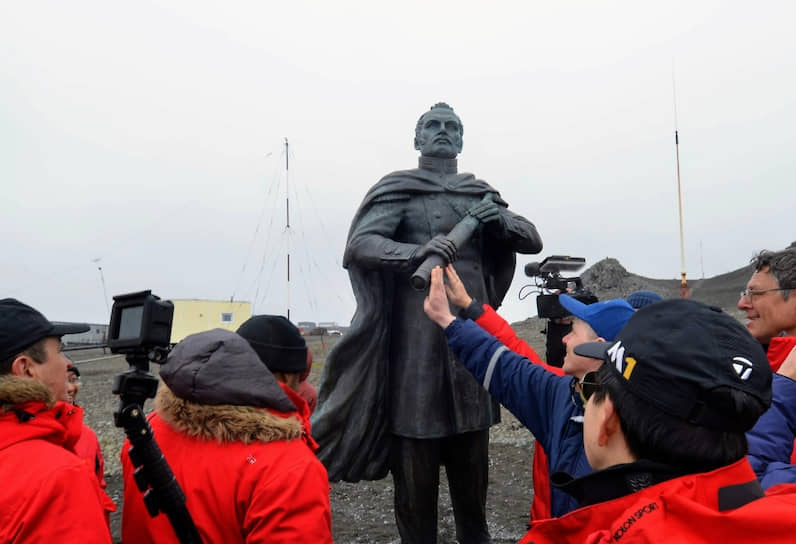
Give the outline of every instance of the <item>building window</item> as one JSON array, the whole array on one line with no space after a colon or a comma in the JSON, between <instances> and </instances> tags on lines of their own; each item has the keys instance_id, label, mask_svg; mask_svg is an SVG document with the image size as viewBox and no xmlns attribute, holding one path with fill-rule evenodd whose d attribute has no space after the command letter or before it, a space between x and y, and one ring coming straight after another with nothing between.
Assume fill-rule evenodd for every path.
<instances>
[{"instance_id":1,"label":"building window","mask_svg":"<svg viewBox=\"0 0 796 544\"><path fill-rule=\"evenodd\" d=\"M222 312L221 315L221 322L224 323L232 323L233 319L233 315L232 313L228 313Z\"/></svg>"}]
</instances>

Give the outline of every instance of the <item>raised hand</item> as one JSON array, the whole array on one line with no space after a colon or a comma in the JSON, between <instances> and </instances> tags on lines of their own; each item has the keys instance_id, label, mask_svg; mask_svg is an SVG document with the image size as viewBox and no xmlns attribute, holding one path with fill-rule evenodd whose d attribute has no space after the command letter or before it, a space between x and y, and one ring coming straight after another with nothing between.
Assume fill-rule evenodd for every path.
<instances>
[{"instance_id":1,"label":"raised hand","mask_svg":"<svg viewBox=\"0 0 796 544\"><path fill-rule=\"evenodd\" d=\"M452 264L448 264L445 269L445 274L448 278L448 282L445 286L445 290L448 298L453 304L461 308L466 308L471 304L472 299L467 292L462 281L461 281Z\"/></svg>"},{"instance_id":2,"label":"raised hand","mask_svg":"<svg viewBox=\"0 0 796 544\"><path fill-rule=\"evenodd\" d=\"M431 273L431 281L428 294L424 301L424 311L429 318L443 328L445 328L456 319L451 312L448 300L445 291L443 275L443 269L440 267L435 267Z\"/></svg>"}]
</instances>

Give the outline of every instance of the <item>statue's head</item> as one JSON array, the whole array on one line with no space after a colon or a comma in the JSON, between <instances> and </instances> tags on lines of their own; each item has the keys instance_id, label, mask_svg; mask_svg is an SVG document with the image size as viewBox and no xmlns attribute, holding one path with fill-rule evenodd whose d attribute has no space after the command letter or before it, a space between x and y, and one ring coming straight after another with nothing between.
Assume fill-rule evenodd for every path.
<instances>
[{"instance_id":1,"label":"statue's head","mask_svg":"<svg viewBox=\"0 0 796 544\"><path fill-rule=\"evenodd\" d=\"M444 158L455 158L462 149L463 143L463 125L460 119L448 104L441 102L433 106L419 118L416 127L416 133L414 142L415 148L424 156Z\"/></svg>"}]
</instances>

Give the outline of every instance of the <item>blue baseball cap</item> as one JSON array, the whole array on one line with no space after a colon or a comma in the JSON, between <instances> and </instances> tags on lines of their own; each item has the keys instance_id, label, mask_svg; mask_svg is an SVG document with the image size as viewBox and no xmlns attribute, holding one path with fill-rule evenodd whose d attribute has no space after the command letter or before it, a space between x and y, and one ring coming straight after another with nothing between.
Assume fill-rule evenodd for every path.
<instances>
[{"instance_id":1,"label":"blue baseball cap","mask_svg":"<svg viewBox=\"0 0 796 544\"><path fill-rule=\"evenodd\" d=\"M649 290L641 290L633 292L624 299L636 310L640 309L650 304L662 301L663 297L657 293Z\"/></svg>"},{"instance_id":2,"label":"blue baseball cap","mask_svg":"<svg viewBox=\"0 0 796 544\"><path fill-rule=\"evenodd\" d=\"M613 341L618 333L635 313L634 309L625 299L614 299L586 305L569 295L559 294L559 303L572 315L588 323L598 336L608 341Z\"/></svg>"}]
</instances>

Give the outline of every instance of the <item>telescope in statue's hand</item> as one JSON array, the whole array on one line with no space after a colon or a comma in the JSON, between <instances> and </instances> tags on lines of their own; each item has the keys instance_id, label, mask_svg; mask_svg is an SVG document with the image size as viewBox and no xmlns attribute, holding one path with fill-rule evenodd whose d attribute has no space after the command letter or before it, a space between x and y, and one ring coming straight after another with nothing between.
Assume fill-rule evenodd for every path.
<instances>
[{"instance_id":1,"label":"telescope in statue's hand","mask_svg":"<svg viewBox=\"0 0 796 544\"><path fill-rule=\"evenodd\" d=\"M419 291L425 290L430 280L431 270L437 266L445 266L447 263L441 255L435 253L428 256L418 267L409 280L413 288ZM471 237L480 223L479 219L469 213L454 226L454 228L445 236L458 248L462 247ZM487 193L479 204L492 201L492 193Z\"/></svg>"}]
</instances>

